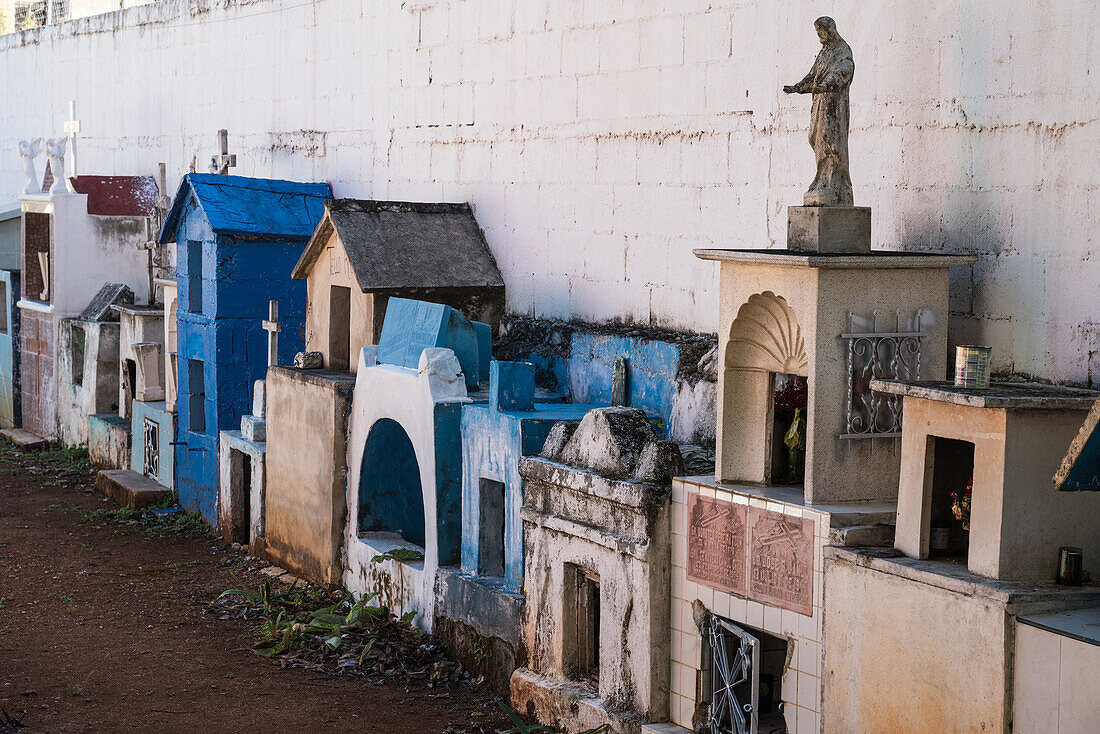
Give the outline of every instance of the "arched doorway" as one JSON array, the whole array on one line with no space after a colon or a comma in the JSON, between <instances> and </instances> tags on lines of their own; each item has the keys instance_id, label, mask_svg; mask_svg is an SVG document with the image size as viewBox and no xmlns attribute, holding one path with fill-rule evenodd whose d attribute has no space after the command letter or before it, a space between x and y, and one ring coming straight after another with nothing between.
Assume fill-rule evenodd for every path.
<instances>
[{"instance_id":1,"label":"arched doorway","mask_svg":"<svg viewBox=\"0 0 1100 734\"><path fill-rule=\"evenodd\" d=\"M421 546L425 546L425 519L423 494L418 461L410 438L398 422L385 418L377 421L371 428L365 444L361 465L358 498L358 532L382 531L395 533L408 542Z\"/></svg>"},{"instance_id":2,"label":"arched doorway","mask_svg":"<svg viewBox=\"0 0 1100 734\"><path fill-rule=\"evenodd\" d=\"M751 295L741 306L731 326L724 356L721 421L718 427L717 469L720 481L771 484L773 480L773 444L783 438L775 435L774 416L774 396L777 379L806 378L808 374L808 360L802 332L794 312L784 298L768 291Z\"/></svg>"}]
</instances>

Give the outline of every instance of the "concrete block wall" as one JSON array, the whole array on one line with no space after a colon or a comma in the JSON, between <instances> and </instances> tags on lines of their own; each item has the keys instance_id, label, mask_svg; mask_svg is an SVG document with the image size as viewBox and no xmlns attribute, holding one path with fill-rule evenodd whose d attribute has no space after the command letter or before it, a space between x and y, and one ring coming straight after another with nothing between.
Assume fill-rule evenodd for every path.
<instances>
[{"instance_id":1,"label":"concrete block wall","mask_svg":"<svg viewBox=\"0 0 1100 734\"><path fill-rule=\"evenodd\" d=\"M1100 8L1094 4L1029 0L1002 4L951 3L930 12L921 4L719 0L480 0L367 1L228 0L219 4L166 1L0 38L0 55L11 96L25 102L0 109L0 136L11 139L58 133L70 99L79 99L81 169L101 173L147 173L166 160L171 178L208 163L219 127L227 127L241 174L334 182L336 196L471 201L508 286L508 307L524 314L622 320L707 332L717 329L717 268L690 255L695 247L783 247L787 204L798 204L814 170L806 139L810 100L779 91L807 72L817 48L811 20L830 13L856 53L851 149L856 203L872 206L875 247L978 252L982 261L953 275L953 341L992 344L995 367L1080 383L1100 381L1100 303L1091 295L1100 271L1095 234L1100 214L1090 202L1100 178L1091 156L1098 133L1094 69ZM0 158L0 190L20 190L21 162L13 155ZM107 79L99 73L104 58L141 58Z\"/></svg>"}]
</instances>

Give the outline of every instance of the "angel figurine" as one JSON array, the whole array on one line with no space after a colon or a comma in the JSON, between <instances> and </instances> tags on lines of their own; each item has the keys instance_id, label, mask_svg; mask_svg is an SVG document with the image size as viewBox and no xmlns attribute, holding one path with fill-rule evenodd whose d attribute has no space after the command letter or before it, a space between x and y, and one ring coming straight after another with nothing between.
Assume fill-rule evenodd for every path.
<instances>
[{"instance_id":1,"label":"angel figurine","mask_svg":"<svg viewBox=\"0 0 1100 734\"><path fill-rule=\"evenodd\" d=\"M60 138L46 140L46 150L49 167L54 179L48 193L52 195L67 193L68 189L65 183L65 171L64 160L68 135Z\"/></svg>"},{"instance_id":2,"label":"angel figurine","mask_svg":"<svg viewBox=\"0 0 1100 734\"><path fill-rule=\"evenodd\" d=\"M23 161L26 182L23 191L24 194L36 194L41 193L41 185L38 178L34 162L34 159L40 154L41 150L42 138L40 137L32 141L22 140L19 141L19 151Z\"/></svg>"}]
</instances>

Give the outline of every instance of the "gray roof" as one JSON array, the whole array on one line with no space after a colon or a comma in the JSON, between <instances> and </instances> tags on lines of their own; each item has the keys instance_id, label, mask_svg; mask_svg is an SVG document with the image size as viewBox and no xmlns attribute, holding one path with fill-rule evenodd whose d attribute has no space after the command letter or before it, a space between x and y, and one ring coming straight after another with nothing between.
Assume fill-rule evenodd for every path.
<instances>
[{"instance_id":1,"label":"gray roof","mask_svg":"<svg viewBox=\"0 0 1100 734\"><path fill-rule=\"evenodd\" d=\"M325 202L325 214L293 272L293 279L305 279L335 230L343 243L357 281L363 292L380 292L422 288L504 287L504 283L491 252L468 204L449 203L418 203L344 199Z\"/></svg>"}]
</instances>

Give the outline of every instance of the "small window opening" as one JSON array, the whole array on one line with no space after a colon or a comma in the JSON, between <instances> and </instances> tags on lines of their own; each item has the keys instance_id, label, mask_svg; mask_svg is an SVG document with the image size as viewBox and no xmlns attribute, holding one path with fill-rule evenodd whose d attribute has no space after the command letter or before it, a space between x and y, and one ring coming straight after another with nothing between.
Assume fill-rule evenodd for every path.
<instances>
[{"instance_id":1,"label":"small window opening","mask_svg":"<svg viewBox=\"0 0 1100 734\"><path fill-rule=\"evenodd\" d=\"M82 386L84 374L86 335L83 327L73 324L71 328L72 364L72 384L76 386Z\"/></svg>"},{"instance_id":2,"label":"small window opening","mask_svg":"<svg viewBox=\"0 0 1100 734\"><path fill-rule=\"evenodd\" d=\"M805 476L805 457L807 430L808 383L806 378L797 375L773 373L773 405L771 475L771 484L804 486Z\"/></svg>"},{"instance_id":3,"label":"small window opening","mask_svg":"<svg viewBox=\"0 0 1100 734\"><path fill-rule=\"evenodd\" d=\"M481 478L479 483L480 493L480 520L478 554L478 574L488 576L504 576L505 494L505 486L502 482Z\"/></svg>"},{"instance_id":4,"label":"small window opening","mask_svg":"<svg viewBox=\"0 0 1100 734\"><path fill-rule=\"evenodd\" d=\"M335 370L350 370L350 329L351 307L351 291L349 287L333 285L330 289L329 318L329 368Z\"/></svg>"},{"instance_id":5,"label":"small window opening","mask_svg":"<svg viewBox=\"0 0 1100 734\"><path fill-rule=\"evenodd\" d=\"M574 678L587 681L598 687L600 654L599 646L600 634L600 576L594 572L579 566L567 564L565 570L566 598L566 660Z\"/></svg>"},{"instance_id":6,"label":"small window opening","mask_svg":"<svg viewBox=\"0 0 1100 734\"><path fill-rule=\"evenodd\" d=\"M965 564L968 558L971 498L974 466L974 444L966 441L930 436L926 454L926 462L931 462L931 511L928 543L929 557ZM926 483L930 474L926 471ZM929 491L926 487L926 498Z\"/></svg>"},{"instance_id":7,"label":"small window opening","mask_svg":"<svg viewBox=\"0 0 1100 734\"><path fill-rule=\"evenodd\" d=\"M202 246L202 241L188 241L187 248L187 268L188 310L193 313L203 313Z\"/></svg>"},{"instance_id":8,"label":"small window opening","mask_svg":"<svg viewBox=\"0 0 1100 734\"><path fill-rule=\"evenodd\" d=\"M143 423L143 474L159 482L160 456L160 426L154 419L144 418Z\"/></svg>"},{"instance_id":9,"label":"small window opening","mask_svg":"<svg viewBox=\"0 0 1100 734\"><path fill-rule=\"evenodd\" d=\"M132 417L132 401L134 400L136 393L137 373L136 362L130 359L126 359L124 365L123 383L125 403L125 413L123 417L128 418Z\"/></svg>"},{"instance_id":10,"label":"small window opening","mask_svg":"<svg viewBox=\"0 0 1100 734\"><path fill-rule=\"evenodd\" d=\"M9 320L8 311L9 307L8 294L8 284L4 281L0 281L0 334L9 334Z\"/></svg>"},{"instance_id":11,"label":"small window opening","mask_svg":"<svg viewBox=\"0 0 1100 734\"><path fill-rule=\"evenodd\" d=\"M230 542L246 544L250 542L252 458L248 453L234 449L230 449L230 471L229 482L231 515L229 519L229 526Z\"/></svg>"},{"instance_id":12,"label":"small window opening","mask_svg":"<svg viewBox=\"0 0 1100 734\"><path fill-rule=\"evenodd\" d=\"M188 412L189 430L196 433L205 433L206 429L205 410L206 399L204 377L204 363L200 360L188 359Z\"/></svg>"},{"instance_id":13,"label":"small window opening","mask_svg":"<svg viewBox=\"0 0 1100 734\"><path fill-rule=\"evenodd\" d=\"M711 617L703 648L703 669L709 677L707 721L707 731L726 733L754 730L760 734L786 734L786 724L783 709L782 680L787 658L788 640L767 633L762 630L737 624L719 617ZM751 726L755 717L756 727Z\"/></svg>"}]
</instances>

